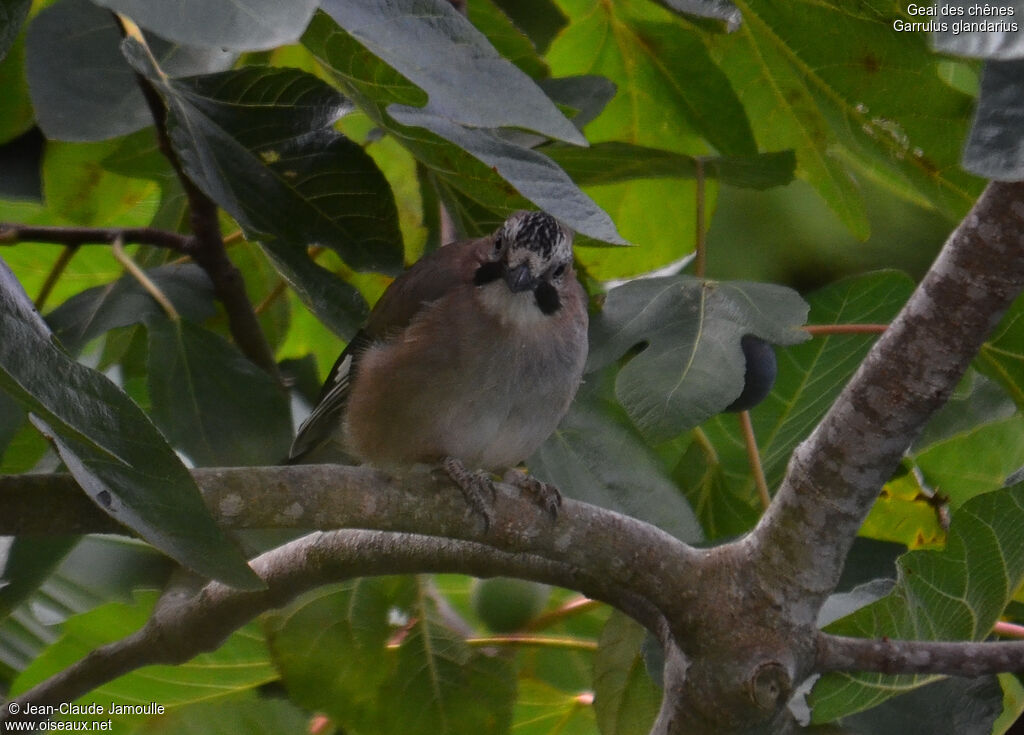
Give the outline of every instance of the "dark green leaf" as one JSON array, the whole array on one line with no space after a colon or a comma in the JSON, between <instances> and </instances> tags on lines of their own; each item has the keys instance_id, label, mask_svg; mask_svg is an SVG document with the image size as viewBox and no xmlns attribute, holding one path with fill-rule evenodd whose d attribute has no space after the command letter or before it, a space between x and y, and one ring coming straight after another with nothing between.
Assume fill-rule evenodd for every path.
<instances>
[{"instance_id":1,"label":"dark green leaf","mask_svg":"<svg viewBox=\"0 0 1024 735\"><path fill-rule=\"evenodd\" d=\"M496 4L510 17L517 27L522 29L529 37L541 53L545 51L554 37L564 28L568 20L553 0L495 0Z\"/></svg>"},{"instance_id":2,"label":"dark green leaf","mask_svg":"<svg viewBox=\"0 0 1024 735\"><path fill-rule=\"evenodd\" d=\"M1019 409L1024 410L1024 297L1019 297L1005 315L989 339L983 346L974 365L982 372L997 381L1013 399Z\"/></svg>"},{"instance_id":3,"label":"dark green leaf","mask_svg":"<svg viewBox=\"0 0 1024 735\"><path fill-rule=\"evenodd\" d=\"M201 573L240 587L258 587L262 584L213 521L190 474L142 411L105 376L77 363L55 346L52 336L6 265L0 260L0 356L0 386L34 414L36 425L52 436L64 462L86 492L108 514L175 559Z\"/></svg>"},{"instance_id":4,"label":"dark green leaf","mask_svg":"<svg viewBox=\"0 0 1024 735\"><path fill-rule=\"evenodd\" d=\"M476 0L465 5L468 19L487 39L501 56L509 60L527 75L537 80L550 75L547 66L530 40L492 0ZM541 88L557 102L561 101L552 96L542 83Z\"/></svg>"},{"instance_id":5,"label":"dark green leaf","mask_svg":"<svg viewBox=\"0 0 1024 735\"><path fill-rule=\"evenodd\" d=\"M179 0L173 3L144 0L97 0L97 4L128 16L135 22L169 40L194 46L206 46L240 51L247 50L268 49L297 41L308 23L316 6L316 0L291 0L284 4L276 0Z\"/></svg>"},{"instance_id":6,"label":"dark green leaf","mask_svg":"<svg viewBox=\"0 0 1024 735\"><path fill-rule=\"evenodd\" d=\"M616 85L607 78L596 75L581 75L577 76L544 79L537 82L553 101L577 111L572 117L573 124L582 130L587 123L599 116L606 106L614 97L617 91ZM576 150L582 150L577 146L559 146Z\"/></svg>"},{"instance_id":7,"label":"dark green leaf","mask_svg":"<svg viewBox=\"0 0 1024 735\"><path fill-rule=\"evenodd\" d=\"M35 113L32 107L25 69L25 39L26 35L23 31L16 38L4 59L0 61L0 89L4 90L0 98L0 142L5 142L29 130L35 124Z\"/></svg>"},{"instance_id":8,"label":"dark green leaf","mask_svg":"<svg viewBox=\"0 0 1024 735\"><path fill-rule=\"evenodd\" d=\"M11 199L27 199L41 202L42 195L41 168L45 139L38 127L33 127L27 132L0 146L0 171L4 172L0 180L0 197Z\"/></svg>"},{"instance_id":9,"label":"dark green leaf","mask_svg":"<svg viewBox=\"0 0 1024 735\"><path fill-rule=\"evenodd\" d=\"M944 406L931 417L923 430L911 447L911 453L918 453L935 443L971 430L982 424L1011 416L1018 410L1018 406L1024 406L1024 390L1020 396L1022 402L1017 404L1000 384L971 369L967 373L954 393ZM984 363L986 352L991 356L994 343L990 342L983 346L975 365Z\"/></svg>"},{"instance_id":10,"label":"dark green leaf","mask_svg":"<svg viewBox=\"0 0 1024 735\"><path fill-rule=\"evenodd\" d=\"M269 236L304 253L307 246L316 244L333 249L354 268L395 271L402 266L402 248L396 209L390 187L371 158L358 145L337 133L331 124L350 108L338 93L316 77L297 70L255 66L217 74L173 80L161 77L143 47L129 38L124 47L133 64L152 79L166 97L169 107L168 125L171 138L189 177L259 240Z\"/></svg>"},{"instance_id":11,"label":"dark green leaf","mask_svg":"<svg viewBox=\"0 0 1024 735\"><path fill-rule=\"evenodd\" d=\"M492 130L467 128L434 117L430 121L452 135L480 147L481 154L494 162L494 170L474 153L467 152L426 129L401 125L388 112L396 103L410 115L419 115L424 123L431 110L407 106L423 104L423 92L369 52L325 14L318 12L303 39L305 45L330 72L341 89L362 108L372 120L411 152L436 178L448 205L448 192L455 192L470 205L461 212L451 212L456 219L472 210L474 219L462 221L462 234L494 230L491 223L502 221L511 211L529 207L531 202L546 209L576 231L613 242L623 242L611 220L546 157L502 140Z\"/></svg>"},{"instance_id":12,"label":"dark green leaf","mask_svg":"<svg viewBox=\"0 0 1024 735\"><path fill-rule=\"evenodd\" d=\"M31 0L0 0L0 62L4 59L18 35L31 7Z\"/></svg>"},{"instance_id":13,"label":"dark green leaf","mask_svg":"<svg viewBox=\"0 0 1024 735\"><path fill-rule=\"evenodd\" d=\"M647 632L643 627L617 610L609 619L602 633L594 665L595 712L602 735L644 735L649 732L660 707L661 692L648 676L641 650Z\"/></svg>"},{"instance_id":14,"label":"dark green leaf","mask_svg":"<svg viewBox=\"0 0 1024 735\"><path fill-rule=\"evenodd\" d=\"M471 154L496 171L539 207L568 224L576 231L606 242L625 244L608 215L596 205L588 195L581 191L567 174L548 157L536 151L508 142L491 130L467 127L455 123L447 118L432 114L429 108L420 108L392 106L388 109L392 118L403 125L423 127Z\"/></svg>"},{"instance_id":15,"label":"dark green leaf","mask_svg":"<svg viewBox=\"0 0 1024 735\"><path fill-rule=\"evenodd\" d=\"M5 449L23 425L25 420L25 413L17 402L0 389L0 455L3 455Z\"/></svg>"},{"instance_id":16,"label":"dark green leaf","mask_svg":"<svg viewBox=\"0 0 1024 735\"><path fill-rule=\"evenodd\" d=\"M39 124L49 138L74 141L101 140L132 132L152 124L152 119L132 72L119 51L120 33L111 13L85 0L61 0L40 12L29 25L27 41L27 69L33 103ZM154 37L153 50L169 75L192 74L226 68L234 62L234 55L215 49L200 50L175 46Z\"/></svg>"},{"instance_id":17,"label":"dark green leaf","mask_svg":"<svg viewBox=\"0 0 1024 735\"><path fill-rule=\"evenodd\" d=\"M911 733L926 733L930 735L991 735L995 721L1003 710L1003 690L996 676L986 676L975 678L952 677L925 686L890 700L868 711L843 718L840 724L854 733L876 735L907 735Z\"/></svg>"},{"instance_id":18,"label":"dark green leaf","mask_svg":"<svg viewBox=\"0 0 1024 735\"><path fill-rule=\"evenodd\" d=\"M613 372L606 370L589 375L559 427L528 462L531 473L554 484L567 496L627 514L653 524L689 543L703 541L703 533L691 508L677 488L659 459L632 425L625 413L612 396Z\"/></svg>"},{"instance_id":19,"label":"dark green leaf","mask_svg":"<svg viewBox=\"0 0 1024 735\"><path fill-rule=\"evenodd\" d=\"M257 624L251 624L233 633L215 652L199 654L187 663L177 666L152 666L138 669L92 690L78 701L83 703L132 704L155 702L168 707L191 703L254 688L276 678L265 643ZM61 638L41 654L17 679L11 691L12 695L23 692L81 659L101 646L128 636L143 626L151 613L157 597L155 592L138 593L136 604L110 603L66 620Z\"/></svg>"},{"instance_id":20,"label":"dark green leaf","mask_svg":"<svg viewBox=\"0 0 1024 735\"><path fill-rule=\"evenodd\" d=\"M1024 178L1024 60L1007 61L987 61L983 71L978 106L963 156L963 166L975 174L987 178L1005 181L1018 181Z\"/></svg>"},{"instance_id":21,"label":"dark green leaf","mask_svg":"<svg viewBox=\"0 0 1024 735\"><path fill-rule=\"evenodd\" d=\"M986 3L984 7L1010 10L1009 15L971 13L970 9L984 6L974 1L962 0L940 0L935 5L939 12L939 16L921 18L921 20L934 20L945 25L945 31L941 27L933 32L933 42L937 51L958 56L996 60L1009 60L1024 57L1024 42L1019 31L1021 18L1024 14L1024 4L1018 0L1003 0L997 3Z\"/></svg>"},{"instance_id":22,"label":"dark green leaf","mask_svg":"<svg viewBox=\"0 0 1024 735\"><path fill-rule=\"evenodd\" d=\"M154 420L171 443L185 453L196 466L251 466L277 464L287 455L292 436L290 409L287 394L272 378L219 336L187 321L156 319L149 321L149 363L148 382Z\"/></svg>"},{"instance_id":23,"label":"dark green leaf","mask_svg":"<svg viewBox=\"0 0 1024 735\"><path fill-rule=\"evenodd\" d=\"M211 702L200 701L173 709L161 717L138 717L139 722L126 731L125 735L162 735L166 733L175 733L199 735L281 735L287 733L294 735L310 732L311 724L309 714L285 700L250 695L236 697L228 701L219 700Z\"/></svg>"},{"instance_id":24,"label":"dark green leaf","mask_svg":"<svg viewBox=\"0 0 1024 735\"><path fill-rule=\"evenodd\" d=\"M164 310L134 278L124 277L112 283L88 289L70 298L47 315L46 320L64 347L73 354L77 354L90 340L112 329L145 322L151 319L164 317ZM185 319L200 322L216 314L212 286L207 275L199 266L192 264L166 265L145 272Z\"/></svg>"},{"instance_id":25,"label":"dark green leaf","mask_svg":"<svg viewBox=\"0 0 1024 735\"><path fill-rule=\"evenodd\" d=\"M63 536L41 537L24 536L12 538L6 549L0 549L0 620L4 619L27 597L33 593L63 559L79 540L78 536Z\"/></svg>"},{"instance_id":26,"label":"dark green leaf","mask_svg":"<svg viewBox=\"0 0 1024 735\"><path fill-rule=\"evenodd\" d=\"M1024 579L1024 545L1020 544L1019 531L1024 523L1024 483L1013 487L977 496L953 513L946 547L942 550L912 551L899 558L896 588L887 596L828 626L828 632L853 637L931 640L980 640L986 637ZM828 674L817 682L811 696L814 721L825 722L878 705L890 697L934 680L935 676L889 676L877 674Z\"/></svg>"},{"instance_id":27,"label":"dark green leaf","mask_svg":"<svg viewBox=\"0 0 1024 735\"><path fill-rule=\"evenodd\" d=\"M819 612L817 621L818 627L823 627L841 618L851 614L857 610L880 599L890 593L894 584L894 580L887 578L873 580L858 586L848 592L831 594Z\"/></svg>"},{"instance_id":28,"label":"dark green leaf","mask_svg":"<svg viewBox=\"0 0 1024 735\"><path fill-rule=\"evenodd\" d=\"M696 158L683 154L620 142L595 143L588 150L566 146L549 146L543 150L580 185L604 184L642 178L694 178L696 174ZM765 189L790 183L794 179L795 157L792 150L748 156L702 157L705 178L718 180L722 183L742 188Z\"/></svg>"},{"instance_id":29,"label":"dark green leaf","mask_svg":"<svg viewBox=\"0 0 1024 735\"><path fill-rule=\"evenodd\" d=\"M639 344L647 346L620 369L616 382L616 395L636 425L655 442L671 438L720 412L740 395L744 385L745 361L740 344L743 334L753 334L775 344L794 344L808 338L799 328L807 316L807 306L794 291L770 284L703 281L686 275L635 280L608 292L603 309L591 322L589 372L614 361Z\"/></svg>"},{"instance_id":30,"label":"dark green leaf","mask_svg":"<svg viewBox=\"0 0 1024 735\"><path fill-rule=\"evenodd\" d=\"M420 0L393 0L387 4L366 0L323 0L322 7L338 24L378 57L427 94L429 100L424 112L427 119L443 118L455 125L476 128L517 127L535 131L556 139L585 145L585 139L532 80L499 54L471 23L446 2L425 3Z\"/></svg>"},{"instance_id":31,"label":"dark green leaf","mask_svg":"<svg viewBox=\"0 0 1024 735\"><path fill-rule=\"evenodd\" d=\"M280 274L296 292L301 300L320 321L337 334L347 340L361 327L369 310L365 300L358 290L312 260L308 255L272 238L266 238L262 246Z\"/></svg>"},{"instance_id":32,"label":"dark green leaf","mask_svg":"<svg viewBox=\"0 0 1024 735\"><path fill-rule=\"evenodd\" d=\"M771 395L750 413L769 489L779 485L794 447L809 435L864 358L876 337L871 335L842 335L816 338L800 345L777 350L779 373ZM761 512L738 419L731 415L719 415L702 425L697 440L692 442L676 468L675 479L685 491L711 539L734 535L748 530ZM901 273L881 272L843 280L807 296L811 309L808 322L818 325L889 322L911 294L914 282Z\"/></svg>"}]
</instances>

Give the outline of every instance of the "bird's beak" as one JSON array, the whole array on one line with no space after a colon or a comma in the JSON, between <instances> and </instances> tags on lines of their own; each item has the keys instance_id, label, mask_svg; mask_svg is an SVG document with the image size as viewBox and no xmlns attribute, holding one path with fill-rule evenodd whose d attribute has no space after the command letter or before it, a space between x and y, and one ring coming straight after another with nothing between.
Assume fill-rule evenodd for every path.
<instances>
[{"instance_id":1,"label":"bird's beak","mask_svg":"<svg viewBox=\"0 0 1024 735\"><path fill-rule=\"evenodd\" d=\"M536 286L536 280L532 277L527 263L523 263L513 269L505 269L504 278L510 290L515 293L533 290Z\"/></svg>"}]
</instances>

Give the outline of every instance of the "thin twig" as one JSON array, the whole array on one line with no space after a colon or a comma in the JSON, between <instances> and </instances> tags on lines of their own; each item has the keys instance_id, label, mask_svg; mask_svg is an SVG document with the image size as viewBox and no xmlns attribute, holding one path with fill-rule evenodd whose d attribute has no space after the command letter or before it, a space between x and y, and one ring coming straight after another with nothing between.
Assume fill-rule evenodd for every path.
<instances>
[{"instance_id":1,"label":"thin twig","mask_svg":"<svg viewBox=\"0 0 1024 735\"><path fill-rule=\"evenodd\" d=\"M284 279L279 279L272 290L254 307L254 312L258 315L262 314L280 298L287 290L288 284Z\"/></svg>"},{"instance_id":2,"label":"thin twig","mask_svg":"<svg viewBox=\"0 0 1024 735\"><path fill-rule=\"evenodd\" d=\"M749 411L740 411L738 416L749 462L754 480L763 509L767 509L771 503L771 497L764 473L758 446Z\"/></svg>"},{"instance_id":3,"label":"thin twig","mask_svg":"<svg viewBox=\"0 0 1024 735\"><path fill-rule=\"evenodd\" d=\"M37 310L41 312L60 277L63 274L78 248L78 245L69 245L64 248L54 263L44 282L34 303Z\"/></svg>"},{"instance_id":4,"label":"thin twig","mask_svg":"<svg viewBox=\"0 0 1024 735\"><path fill-rule=\"evenodd\" d=\"M112 245L112 251L115 258L123 265L125 269L161 307L171 321L180 321L180 316L170 300L162 291L131 258L124 250L122 242L118 238Z\"/></svg>"},{"instance_id":5,"label":"thin twig","mask_svg":"<svg viewBox=\"0 0 1024 735\"><path fill-rule=\"evenodd\" d=\"M884 333L887 329L889 325L885 324L836 324L834 325L806 325L801 328L813 336L821 336L851 334L877 334Z\"/></svg>"},{"instance_id":6,"label":"thin twig","mask_svg":"<svg viewBox=\"0 0 1024 735\"><path fill-rule=\"evenodd\" d=\"M228 318L229 329L237 345L248 358L280 382L280 374L272 351L261 328L245 289L244 282L240 272L227 256L219 224L217 205L188 177L167 133L167 108L155 85L144 75L136 72L135 77L154 121L159 149L169 162L181 183L189 205L190 224L194 237L187 254L207 273L213 284L215 294L224 307ZM131 20L118 13L117 17L125 34L134 38L148 50L140 31Z\"/></svg>"},{"instance_id":7,"label":"thin twig","mask_svg":"<svg viewBox=\"0 0 1024 735\"><path fill-rule=\"evenodd\" d=\"M119 238L126 244L144 244L187 253L190 247L191 237L170 231L151 228L107 228L22 225L17 223L0 223L0 244L11 245L21 242L50 243L61 244L73 247L90 244L110 244Z\"/></svg>"},{"instance_id":8,"label":"thin twig","mask_svg":"<svg viewBox=\"0 0 1024 735\"><path fill-rule=\"evenodd\" d=\"M696 189L695 200L696 204L695 219L695 250L694 273L699 278L705 277L707 256L706 251L705 210L705 187L704 162L703 158L698 156L695 160L695 177Z\"/></svg>"}]
</instances>

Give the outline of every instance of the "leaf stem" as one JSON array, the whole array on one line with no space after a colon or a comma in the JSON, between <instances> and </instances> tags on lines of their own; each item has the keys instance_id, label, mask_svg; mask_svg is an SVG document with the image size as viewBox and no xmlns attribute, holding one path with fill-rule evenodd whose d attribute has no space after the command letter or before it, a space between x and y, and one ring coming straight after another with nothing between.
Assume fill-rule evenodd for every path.
<instances>
[{"instance_id":1,"label":"leaf stem","mask_svg":"<svg viewBox=\"0 0 1024 735\"><path fill-rule=\"evenodd\" d=\"M123 243L120 239L116 239L112 245L112 251L115 258L122 264L125 269L157 302L172 321L180 321L180 316L170 300L160 289L145 273L124 250Z\"/></svg>"},{"instance_id":2,"label":"leaf stem","mask_svg":"<svg viewBox=\"0 0 1024 735\"><path fill-rule=\"evenodd\" d=\"M598 647L597 641L585 640L561 636L542 636L522 634L508 634L506 635L473 637L465 639L467 644L474 647L501 646L526 646L569 650L596 651Z\"/></svg>"},{"instance_id":3,"label":"leaf stem","mask_svg":"<svg viewBox=\"0 0 1024 735\"><path fill-rule=\"evenodd\" d=\"M695 182L696 186L695 201L696 205L695 218L695 256L694 273L699 278L704 278L706 273L706 259L705 206L705 177L704 160L699 155L695 159Z\"/></svg>"},{"instance_id":4,"label":"leaf stem","mask_svg":"<svg viewBox=\"0 0 1024 735\"><path fill-rule=\"evenodd\" d=\"M53 265L45 280L35 301L36 310L41 312L47 300L60 277L66 269L72 258L77 251L78 245L68 245L63 249Z\"/></svg>"},{"instance_id":5,"label":"leaf stem","mask_svg":"<svg viewBox=\"0 0 1024 735\"><path fill-rule=\"evenodd\" d=\"M540 630L555 624L567 618L584 613L600 606L602 602L580 595L572 598L556 609L548 613L539 616L530 622L526 629L532 631Z\"/></svg>"},{"instance_id":6,"label":"leaf stem","mask_svg":"<svg viewBox=\"0 0 1024 735\"><path fill-rule=\"evenodd\" d=\"M885 324L836 324L832 325L806 325L801 328L813 336L823 336L847 334L879 334L885 332L889 325Z\"/></svg>"},{"instance_id":7,"label":"leaf stem","mask_svg":"<svg viewBox=\"0 0 1024 735\"><path fill-rule=\"evenodd\" d=\"M759 450L749 411L740 411L738 416L750 466L753 477L763 509L767 510L772 501L760 458Z\"/></svg>"}]
</instances>

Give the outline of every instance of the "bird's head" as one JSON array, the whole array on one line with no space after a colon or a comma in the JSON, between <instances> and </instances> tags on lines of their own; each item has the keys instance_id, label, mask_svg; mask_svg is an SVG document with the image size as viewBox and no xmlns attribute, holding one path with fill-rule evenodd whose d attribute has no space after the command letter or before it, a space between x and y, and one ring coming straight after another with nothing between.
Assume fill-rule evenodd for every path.
<instances>
[{"instance_id":1,"label":"bird's head","mask_svg":"<svg viewBox=\"0 0 1024 735\"><path fill-rule=\"evenodd\" d=\"M567 277L572 279L572 233L551 216L541 211L517 211L508 217L495 233L489 261L477 272L477 285L501 278L512 293L534 292L538 307L546 313L551 313L559 307L558 289Z\"/></svg>"}]
</instances>

